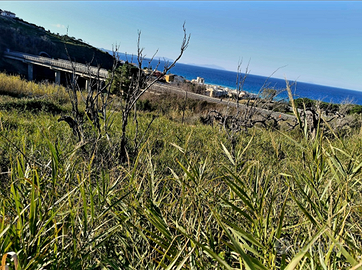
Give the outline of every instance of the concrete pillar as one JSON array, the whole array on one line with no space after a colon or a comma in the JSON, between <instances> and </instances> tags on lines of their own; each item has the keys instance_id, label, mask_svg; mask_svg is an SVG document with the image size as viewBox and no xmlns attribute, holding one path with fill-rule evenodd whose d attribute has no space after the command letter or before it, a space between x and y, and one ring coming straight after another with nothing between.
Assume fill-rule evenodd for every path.
<instances>
[{"instance_id":1,"label":"concrete pillar","mask_svg":"<svg viewBox=\"0 0 362 270\"><path fill-rule=\"evenodd\" d=\"M33 64L29 63L28 66L28 80L31 81L33 80Z\"/></svg>"},{"instance_id":2,"label":"concrete pillar","mask_svg":"<svg viewBox=\"0 0 362 270\"><path fill-rule=\"evenodd\" d=\"M59 71L55 71L55 84L60 85L61 76L61 72Z\"/></svg>"},{"instance_id":3,"label":"concrete pillar","mask_svg":"<svg viewBox=\"0 0 362 270\"><path fill-rule=\"evenodd\" d=\"M85 84L85 90L88 90L90 86L90 79L86 79Z\"/></svg>"}]
</instances>

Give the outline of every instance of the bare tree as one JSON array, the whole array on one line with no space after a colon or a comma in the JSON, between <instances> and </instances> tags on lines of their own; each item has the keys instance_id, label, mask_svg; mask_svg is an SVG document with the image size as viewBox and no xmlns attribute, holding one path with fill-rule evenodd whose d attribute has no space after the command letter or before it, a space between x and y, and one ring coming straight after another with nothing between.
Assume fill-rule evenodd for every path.
<instances>
[{"instance_id":1,"label":"bare tree","mask_svg":"<svg viewBox=\"0 0 362 270\"><path fill-rule=\"evenodd\" d=\"M113 50L114 63L112 68L106 81L100 75L101 68L99 65L97 75L90 75L95 72L91 70L91 62L87 64L87 70L85 75L89 75L89 81L85 96L81 93L78 81L78 76L76 70L76 65L70 57L66 47L65 48L72 66L73 72L69 79L67 88L72 106L72 116L66 115L60 118L58 121L65 121L72 129L74 134L78 139L81 145L89 142L90 138L86 136L84 131L86 120L91 123L96 132L98 141L104 134L109 140L108 133L108 129L112 123L109 111L111 91L116 72L118 67L127 64L120 64L118 56L118 47L116 46ZM189 44L190 38L186 31L185 24L183 26L183 39L181 45L180 52L176 59L171 63L166 63L161 74L154 76L159 65L148 74L143 71L142 66L145 59L143 52L144 48L141 48L140 42L141 38L141 32L138 32L137 51L137 63L129 74L122 78L127 81L126 87L120 88L122 97L121 106L122 121L121 130L120 147L119 158L122 163L126 161L128 156L127 145L127 129L132 111L134 112L134 120L136 123L136 132L134 140L134 152L137 152L141 141L144 136L141 136L141 140L137 140L138 132L138 128L136 104L139 99L148 89L162 78L172 68L182 56ZM85 119L79 108L80 100L85 104ZM149 62L149 66L157 52L157 50ZM153 120L153 118L147 127L149 128Z\"/></svg>"},{"instance_id":2,"label":"bare tree","mask_svg":"<svg viewBox=\"0 0 362 270\"><path fill-rule=\"evenodd\" d=\"M65 49L70 63L72 67L72 74L68 76L67 85L67 90L72 106L72 116L64 115L57 121L65 121L72 128L74 135L76 135L81 145L92 139L85 135L84 128L86 122L89 122L97 132L96 138L100 138L104 134L108 139L108 129L110 125L110 115L108 114L110 90L116 67L118 62L116 57L117 49L119 48L114 48L114 59L113 66L109 72L109 80L105 83L105 78L100 74L101 70L101 66L99 65L95 68L91 66L94 59L94 55L91 61L82 66L83 70L83 74L87 79L85 92L81 91L78 81L79 77L76 65L77 65L71 58L65 45ZM86 120L79 108L80 102L85 103L85 112Z\"/></svg>"},{"instance_id":3,"label":"bare tree","mask_svg":"<svg viewBox=\"0 0 362 270\"><path fill-rule=\"evenodd\" d=\"M323 109L321 105L323 103L320 101L313 101L311 105L307 106L303 100L303 109L298 108L293 96L290 84L286 79L286 87L288 94L289 100L291 104L295 118L293 124L288 123L290 130L295 129L297 126L303 134L305 138L315 139L319 131L325 132L329 130L333 130L334 131L344 127L346 122L346 121L341 120L345 118L345 109L348 104L346 106L342 105L342 113L339 111L331 112L333 111L329 109L330 105ZM338 122L333 120L338 119Z\"/></svg>"},{"instance_id":4,"label":"bare tree","mask_svg":"<svg viewBox=\"0 0 362 270\"><path fill-rule=\"evenodd\" d=\"M225 112L220 112L216 110L210 110L204 122L212 123L214 120L225 130L231 144L232 154L235 154L235 149L241 132L248 132L249 129L257 125L261 125L264 127L270 127L275 129L279 129L279 123L287 119L279 113L274 113L284 106L282 100L276 101L273 99L283 90L278 90L268 84L269 79L278 69L265 81L258 94L251 94L244 91L244 84L250 72L249 62L243 75L241 67L243 62L239 60L237 71L236 86L236 90L232 95L233 102L228 102Z\"/></svg>"},{"instance_id":5,"label":"bare tree","mask_svg":"<svg viewBox=\"0 0 362 270\"><path fill-rule=\"evenodd\" d=\"M128 122L133 109L135 108L136 104L140 97L165 75L166 75L169 70L174 67L177 62L182 56L189 44L190 36L186 33L185 23L183 26L183 38L180 49L180 52L177 58L170 64L165 64L161 76L154 76L157 69L157 67L149 74L145 74L142 69L142 64L145 59L145 55L143 53L143 49L140 45L141 32L138 33L138 37L137 48L138 48L137 57L138 72L130 76L130 83L128 89L125 90L123 95L122 114L121 138L120 153L120 161L124 163L127 159L127 132ZM136 111L135 116L136 118Z\"/></svg>"},{"instance_id":6,"label":"bare tree","mask_svg":"<svg viewBox=\"0 0 362 270\"><path fill-rule=\"evenodd\" d=\"M242 93L243 95L245 81L247 77L250 73L249 67L250 63L250 59L243 75L242 70L242 66L243 60L241 59L238 63L237 69L236 86L236 95L234 96L236 101L237 107L238 107L240 96Z\"/></svg>"},{"instance_id":7,"label":"bare tree","mask_svg":"<svg viewBox=\"0 0 362 270\"><path fill-rule=\"evenodd\" d=\"M341 103L339 107L339 113L345 116L346 115L347 115L349 111L350 111L353 106L354 103L355 105L355 100L352 98L345 98Z\"/></svg>"}]
</instances>

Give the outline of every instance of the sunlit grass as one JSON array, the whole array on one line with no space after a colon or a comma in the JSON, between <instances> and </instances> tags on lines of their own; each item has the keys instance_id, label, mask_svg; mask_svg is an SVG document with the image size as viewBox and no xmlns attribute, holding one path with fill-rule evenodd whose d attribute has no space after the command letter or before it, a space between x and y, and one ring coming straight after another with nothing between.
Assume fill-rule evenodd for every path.
<instances>
[{"instance_id":1,"label":"sunlit grass","mask_svg":"<svg viewBox=\"0 0 362 270\"><path fill-rule=\"evenodd\" d=\"M205 126L193 120L191 125L180 121L182 112L173 109L172 115L139 112L138 125L130 119L129 139L144 134L153 116L157 116L143 139L136 142L130 139L128 149L132 150L134 143L141 143L140 151L126 164L120 164L117 155L121 118L118 112L114 113L109 138L102 137L83 145L79 144L66 123L57 121L58 116L41 110L36 114L23 110L14 109L9 111L0 110L0 255L10 251L16 252L21 269L279 269L357 269L361 267L362 245L362 199L361 195L362 143L360 130L352 130L349 137L326 136L320 131L313 140L299 132L290 133L255 128L246 133L241 133L234 154L230 151L231 145L225 133L217 127ZM28 84L16 77L8 77L16 84ZM50 88L40 95L52 95ZM189 111L186 118L193 116Z\"/></svg>"},{"instance_id":2,"label":"sunlit grass","mask_svg":"<svg viewBox=\"0 0 362 270\"><path fill-rule=\"evenodd\" d=\"M18 75L11 76L4 73L0 73L0 95L4 95L21 98L23 97L30 98L46 98L51 101L55 102L59 104L69 103L70 101L69 96L65 87L51 83L45 82L37 83L23 79Z\"/></svg>"}]
</instances>

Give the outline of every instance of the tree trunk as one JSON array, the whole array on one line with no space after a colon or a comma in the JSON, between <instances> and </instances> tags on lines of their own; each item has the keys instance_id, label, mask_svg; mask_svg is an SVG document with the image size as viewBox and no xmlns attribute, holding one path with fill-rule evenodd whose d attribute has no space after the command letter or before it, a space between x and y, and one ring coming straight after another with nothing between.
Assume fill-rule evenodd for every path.
<instances>
[{"instance_id":1,"label":"tree trunk","mask_svg":"<svg viewBox=\"0 0 362 270\"><path fill-rule=\"evenodd\" d=\"M124 114L123 116L122 127L121 139L120 152L120 161L121 163L125 163L127 160L127 153L126 148L127 140L126 133L128 121L128 114Z\"/></svg>"}]
</instances>

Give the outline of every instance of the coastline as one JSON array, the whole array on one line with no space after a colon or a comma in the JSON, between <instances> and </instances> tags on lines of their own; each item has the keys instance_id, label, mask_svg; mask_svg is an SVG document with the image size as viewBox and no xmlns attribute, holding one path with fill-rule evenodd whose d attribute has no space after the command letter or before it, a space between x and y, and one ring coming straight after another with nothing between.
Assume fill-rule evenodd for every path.
<instances>
[{"instance_id":1,"label":"coastline","mask_svg":"<svg viewBox=\"0 0 362 270\"><path fill-rule=\"evenodd\" d=\"M348 100L353 100L354 104L362 105L362 91L315 84L297 81L296 86L291 90L294 92L295 98L308 98L314 100L319 100L336 104L340 104ZM185 64L183 63L177 63L171 70L172 74L180 76L190 81L198 76L204 78L206 84L213 85L236 90L236 84L237 72L233 71L216 69ZM286 84L284 79L270 77L266 77L259 75L248 74L243 87L243 91L254 94L258 94L262 86L279 90L286 88ZM154 67L158 65L158 60L154 60L149 64ZM288 95L285 93L278 96L282 99L287 99ZM159 69L162 69L165 63L161 59ZM149 62L145 60L145 65ZM294 81L290 81L291 85Z\"/></svg>"}]
</instances>

